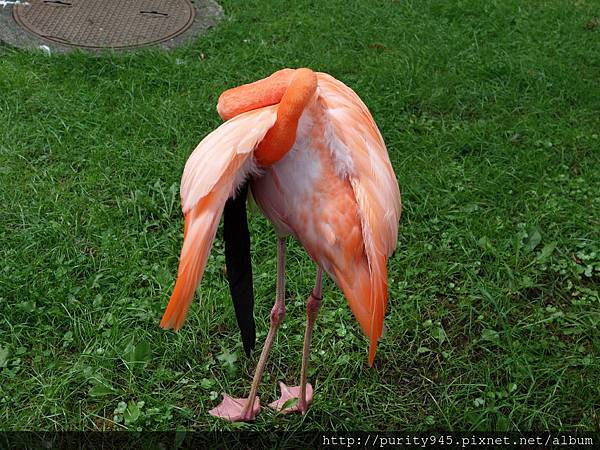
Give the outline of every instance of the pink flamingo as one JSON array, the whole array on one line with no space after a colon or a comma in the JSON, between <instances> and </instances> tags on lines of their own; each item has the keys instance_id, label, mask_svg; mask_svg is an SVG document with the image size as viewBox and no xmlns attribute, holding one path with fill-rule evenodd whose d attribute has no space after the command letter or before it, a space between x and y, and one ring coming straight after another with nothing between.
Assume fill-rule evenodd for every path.
<instances>
[{"instance_id":1,"label":"pink flamingo","mask_svg":"<svg viewBox=\"0 0 600 450\"><path fill-rule=\"evenodd\" d=\"M321 304L322 275L324 270L342 290L363 331L370 340L368 363L372 367L387 305L387 259L395 248L401 209L399 187L382 137L369 111L354 91L330 75L303 69L283 69L264 79L226 91L220 96L217 111L226 122L202 140L187 161L181 183L182 208L185 218L184 239L176 284L160 326L177 330L181 327L205 267L220 218L224 211L227 273L245 351L249 353L255 342L252 284L245 202L248 184L260 209L273 224L278 236L278 261L276 299L271 314L270 328L256 369L248 398L233 398L225 394L221 404L209 412L213 415L232 421L252 421L260 410L260 401L256 394L276 332L285 315L284 295L285 237L290 234L296 237L317 265L316 284L307 301L307 318L299 386L289 387L280 382L282 397L269 405L278 410L305 413L313 398L313 388L307 381L308 356L313 326Z\"/></svg>"}]
</instances>

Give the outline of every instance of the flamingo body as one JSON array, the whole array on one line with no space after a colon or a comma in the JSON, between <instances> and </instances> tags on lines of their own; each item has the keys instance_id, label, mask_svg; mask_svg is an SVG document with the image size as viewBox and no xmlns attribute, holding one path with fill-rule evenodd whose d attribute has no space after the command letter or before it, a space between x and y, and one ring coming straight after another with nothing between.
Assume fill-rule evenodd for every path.
<instances>
[{"instance_id":1,"label":"flamingo body","mask_svg":"<svg viewBox=\"0 0 600 450\"><path fill-rule=\"evenodd\" d=\"M387 305L387 259L395 248L401 208L399 188L382 137L366 106L351 89L329 75L302 69L284 69L266 79L225 92L219 100L218 112L227 121L201 142L186 163L181 188L182 206L185 217L184 239L177 282L161 324L162 328L179 328L182 324L197 285L201 278L224 204L246 180L260 208L273 224L280 239L291 234L301 243L315 263L331 277L342 290L363 331L370 338L369 365L373 363ZM235 400L227 397L217 415L225 417ZM249 401L241 420L247 419L250 410L256 410L253 403ZM316 301L315 318L320 302L320 280L317 295L310 298ZM284 300L280 297L278 280L278 304Z\"/></svg>"},{"instance_id":2,"label":"flamingo body","mask_svg":"<svg viewBox=\"0 0 600 450\"><path fill-rule=\"evenodd\" d=\"M353 191L348 172L352 163L346 155L340 155L346 161L337 161L334 146L338 144L336 136L326 136L324 130L327 126L327 114L319 101L315 101L306 108L298 126L298 137L293 147L282 160L265 170L264 174L251 182L253 195L262 211L274 225L279 236L293 235L302 245L314 261L325 270L342 290L363 330L371 339L373 348L370 365L374 356L374 348L380 335L387 298L387 276L384 264L379 268L381 272L371 274L369 260L363 240L362 214ZM377 278L380 290L378 298L372 298L371 278Z\"/></svg>"}]
</instances>

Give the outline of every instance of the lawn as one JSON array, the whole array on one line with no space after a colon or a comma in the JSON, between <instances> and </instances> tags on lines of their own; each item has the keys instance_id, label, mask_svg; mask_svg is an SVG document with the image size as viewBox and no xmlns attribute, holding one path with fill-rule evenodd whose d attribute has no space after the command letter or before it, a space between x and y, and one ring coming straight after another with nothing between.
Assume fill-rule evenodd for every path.
<instances>
[{"instance_id":1,"label":"lawn","mask_svg":"<svg viewBox=\"0 0 600 450\"><path fill-rule=\"evenodd\" d=\"M244 2L222 1L226 16L221 25L184 48L166 52L149 49L128 54L87 54L49 55L0 47L0 428L5 430L228 429L240 426L258 430L447 430L600 430L600 4L590 1L461 0ZM230 425L207 415L225 391L240 397L247 393L258 354L247 358L243 352L224 274L224 253L219 231L204 278L183 329L176 335L157 326L174 284L183 232L178 186L185 161L197 143L221 122L215 110L218 95L225 89L263 77L283 67L303 66L330 73L353 88L369 107L382 132L401 187L403 206L398 248L389 262L389 312L374 369L367 366L367 344L340 291L330 279L325 282L323 307L314 332L309 379L315 388L315 401L306 416L282 416L265 409L252 425ZM279 396L277 380L297 384L305 319L304 303L314 283L315 267L301 247L289 239L286 319L278 334L259 393L263 406ZM271 225L256 211L251 218L258 345L264 341L274 298L277 242Z\"/></svg>"}]
</instances>

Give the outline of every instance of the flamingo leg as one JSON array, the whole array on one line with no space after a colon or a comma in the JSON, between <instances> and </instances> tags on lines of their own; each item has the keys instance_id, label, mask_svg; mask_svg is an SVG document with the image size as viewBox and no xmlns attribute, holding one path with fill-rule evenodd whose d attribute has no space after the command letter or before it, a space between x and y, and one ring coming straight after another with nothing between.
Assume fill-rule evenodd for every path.
<instances>
[{"instance_id":1,"label":"flamingo leg","mask_svg":"<svg viewBox=\"0 0 600 450\"><path fill-rule=\"evenodd\" d=\"M311 384L307 382L307 377L309 358L309 352L312 335L312 331L320 308L322 297L322 269L318 266L315 287L308 299L306 307L307 309L307 320L304 340L300 382L300 386L288 386L284 383L280 381L281 396L278 400L270 404L269 406L283 413L300 412L304 415L312 401L313 393L313 389ZM285 403L294 398L299 399L296 404L284 408Z\"/></svg>"},{"instance_id":2,"label":"flamingo leg","mask_svg":"<svg viewBox=\"0 0 600 450\"><path fill-rule=\"evenodd\" d=\"M271 312L271 321L269 331L264 344L254 375L249 395L247 399L239 398L233 398L223 393L223 402L215 408L209 411L210 415L232 421L252 421L260 411L260 400L256 395L273 342L275 336L278 328L285 316L285 238L278 238L278 261L276 295L276 300Z\"/></svg>"}]
</instances>

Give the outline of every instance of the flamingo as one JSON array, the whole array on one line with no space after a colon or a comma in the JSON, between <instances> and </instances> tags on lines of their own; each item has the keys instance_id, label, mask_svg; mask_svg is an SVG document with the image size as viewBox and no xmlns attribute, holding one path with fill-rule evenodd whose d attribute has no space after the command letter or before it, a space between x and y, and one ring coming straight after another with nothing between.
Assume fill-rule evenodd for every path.
<instances>
[{"instance_id":1,"label":"flamingo","mask_svg":"<svg viewBox=\"0 0 600 450\"><path fill-rule=\"evenodd\" d=\"M328 74L301 68L279 70L267 78L224 91L218 100L217 111L225 122L201 141L187 161L181 183L181 199L184 218L184 239L175 287L161 322L161 328L177 331L183 324L196 288L202 277L221 216L224 215L224 236L228 279L245 352L249 354L255 343L250 245L245 206L248 189L266 217L272 222L278 238L276 298L270 317L270 327L256 368L248 398L235 398L223 393L223 402L208 413L232 421L253 421L261 409L257 391L277 330L285 316L284 287L286 236L293 235L303 246L317 266L315 285L306 302L307 316L299 386L287 386L280 381L281 397L269 406L284 413L297 412L305 414L313 399L313 387L307 380L308 357L313 328L321 304L323 272L327 273L343 292L353 313L370 342L367 364L373 364L387 306L387 260L396 246L401 207L399 187L382 137L368 109L352 89Z\"/></svg>"}]
</instances>

